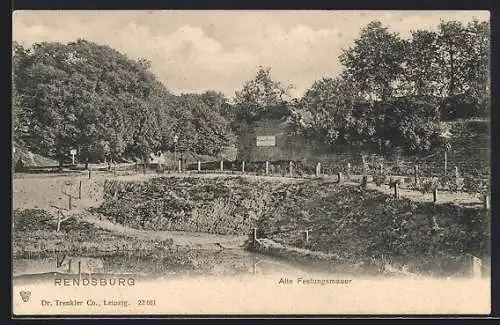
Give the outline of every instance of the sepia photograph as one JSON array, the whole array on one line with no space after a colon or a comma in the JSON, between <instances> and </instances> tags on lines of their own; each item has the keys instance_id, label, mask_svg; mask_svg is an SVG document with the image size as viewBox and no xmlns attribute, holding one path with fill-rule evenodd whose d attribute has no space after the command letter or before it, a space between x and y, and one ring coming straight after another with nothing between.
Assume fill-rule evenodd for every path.
<instances>
[{"instance_id":1,"label":"sepia photograph","mask_svg":"<svg viewBox=\"0 0 500 325\"><path fill-rule=\"evenodd\" d=\"M298 10L22 10L12 12L12 199L11 222L12 264L12 307L14 316L135 315L358 315L489 314L491 310L490 51L490 12L482 11Z\"/></svg>"}]
</instances>

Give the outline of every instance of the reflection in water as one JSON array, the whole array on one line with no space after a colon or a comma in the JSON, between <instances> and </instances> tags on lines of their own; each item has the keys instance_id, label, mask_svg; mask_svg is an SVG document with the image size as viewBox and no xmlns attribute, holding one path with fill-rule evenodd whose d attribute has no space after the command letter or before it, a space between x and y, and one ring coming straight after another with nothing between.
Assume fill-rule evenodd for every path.
<instances>
[{"instance_id":1,"label":"reflection in water","mask_svg":"<svg viewBox=\"0 0 500 325\"><path fill-rule=\"evenodd\" d=\"M320 273L342 276L409 276L402 273L386 271L390 268L381 269L371 266L358 267L360 265L305 264L245 251L241 249L205 250L182 249L174 253L162 251L154 251L138 254L127 252L117 252L113 256L93 257L84 257L73 254L65 256L54 254L34 259L13 259L13 277L28 279L25 275L45 274L48 278L60 274L72 277L79 274L83 276L99 274L105 275L133 275L137 277L157 278L162 277L178 277L203 275L218 276L245 275L243 274L264 275L282 273ZM470 276L471 265L457 265L457 271L448 276ZM485 268L482 273L482 277L489 276L489 269Z\"/></svg>"},{"instance_id":2,"label":"reflection in water","mask_svg":"<svg viewBox=\"0 0 500 325\"><path fill-rule=\"evenodd\" d=\"M147 254L140 256L134 254L118 253L112 256L96 257L65 256L63 260L57 256L50 256L33 259L13 259L13 277L29 274L56 273L65 274L93 274L97 273L112 274L134 274L144 276L206 275L256 274L261 274L291 270L302 270L298 267L284 261L241 250L224 250L220 251L206 250L192 250L173 254Z\"/></svg>"}]
</instances>

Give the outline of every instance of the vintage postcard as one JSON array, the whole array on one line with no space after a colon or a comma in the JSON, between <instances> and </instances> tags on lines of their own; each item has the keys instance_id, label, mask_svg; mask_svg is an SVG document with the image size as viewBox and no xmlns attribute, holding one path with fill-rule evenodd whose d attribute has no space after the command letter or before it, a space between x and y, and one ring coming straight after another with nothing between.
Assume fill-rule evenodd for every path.
<instances>
[{"instance_id":1,"label":"vintage postcard","mask_svg":"<svg viewBox=\"0 0 500 325\"><path fill-rule=\"evenodd\" d=\"M488 11L102 11L14 11L13 15L12 152L12 307L14 316L67 315L232 315L489 314L491 305L490 280L490 16Z\"/></svg>"}]
</instances>

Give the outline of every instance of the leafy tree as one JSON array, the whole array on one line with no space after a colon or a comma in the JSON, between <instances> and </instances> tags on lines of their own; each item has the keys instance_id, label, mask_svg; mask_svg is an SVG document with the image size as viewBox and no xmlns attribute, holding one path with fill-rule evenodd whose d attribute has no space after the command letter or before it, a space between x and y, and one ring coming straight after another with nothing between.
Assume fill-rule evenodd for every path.
<instances>
[{"instance_id":1,"label":"leafy tree","mask_svg":"<svg viewBox=\"0 0 500 325\"><path fill-rule=\"evenodd\" d=\"M215 94L211 92L200 95L196 94L184 94L180 96L177 102L180 108L189 113L184 115L176 126L176 132L179 137L179 145L182 150L190 150L200 154L212 155L214 156L227 146L234 143L234 137L230 129L229 121L224 118L219 112L219 105L223 105L223 102L215 102L207 99L216 99L221 100L225 99L221 95L211 96Z\"/></svg>"},{"instance_id":2,"label":"leafy tree","mask_svg":"<svg viewBox=\"0 0 500 325\"><path fill-rule=\"evenodd\" d=\"M245 82L242 89L236 92L235 101L236 119L239 123L243 121L250 122L259 118L266 114L277 116L290 114L288 104L291 99L289 92L291 85L283 86L279 81L274 81L271 77L271 68L259 67L256 76L251 80Z\"/></svg>"},{"instance_id":3,"label":"leafy tree","mask_svg":"<svg viewBox=\"0 0 500 325\"><path fill-rule=\"evenodd\" d=\"M229 101L223 93L215 91L206 91L200 95L200 99L208 106L215 111L222 115L225 113L226 108L227 110L227 105L229 105Z\"/></svg>"},{"instance_id":4,"label":"leafy tree","mask_svg":"<svg viewBox=\"0 0 500 325\"><path fill-rule=\"evenodd\" d=\"M295 130L329 144L332 149L345 146L373 149L377 148L381 151L403 150L413 153L424 152L443 145L440 109L444 117L451 118L477 116L486 111L489 104L488 44L488 26L486 22L473 21L466 26L454 21L441 23L437 32L422 30L413 31L410 40L402 40L398 34L392 33L378 21L373 21L361 30L359 38L354 41L354 45L345 49L339 58L344 67L342 78L331 79L327 78L317 81L306 92L293 116Z\"/></svg>"},{"instance_id":5,"label":"leafy tree","mask_svg":"<svg viewBox=\"0 0 500 325\"><path fill-rule=\"evenodd\" d=\"M354 45L343 51L339 58L344 67L343 75L346 80L350 80L359 86L360 95L368 100L368 104L361 105L364 109L369 111L363 113L365 117L361 126L372 134L377 134L378 138L368 142L378 143L378 147L382 150L382 141L387 137L385 125L387 103L392 97L397 95L403 85L405 80L404 76L407 50L409 46L407 41L403 40L397 33L392 33L378 21L373 21L361 30L359 38L354 41Z\"/></svg>"},{"instance_id":6,"label":"leafy tree","mask_svg":"<svg viewBox=\"0 0 500 325\"><path fill-rule=\"evenodd\" d=\"M408 96L391 99L387 104L386 111L387 109L386 119L384 124L385 128L384 137L381 139L385 145L385 149L389 149L404 148L406 152L411 153L427 152L439 145L441 131L439 121L439 112L436 106L428 102L414 97Z\"/></svg>"},{"instance_id":7,"label":"leafy tree","mask_svg":"<svg viewBox=\"0 0 500 325\"><path fill-rule=\"evenodd\" d=\"M179 145L181 150L190 150L206 154L215 154L233 141L228 122L221 114L232 113L228 100L220 93L210 92L200 95L195 94L176 96L170 93L165 87L150 71L151 62L143 57L133 61L112 48L81 40L67 44L55 43L36 43L30 50L14 44L13 54L14 70L14 109L16 138L27 143L32 151L58 158L61 164L71 148L79 149L81 159L87 157L96 160L135 158L147 159L149 153L163 149L174 149L174 135L179 135ZM24 124L29 124L29 132L22 134Z\"/></svg>"},{"instance_id":8,"label":"leafy tree","mask_svg":"<svg viewBox=\"0 0 500 325\"><path fill-rule=\"evenodd\" d=\"M436 98L442 97L441 93L443 86L441 82L439 60L437 54L439 50L438 35L436 32L423 30L412 31L412 36L408 48L406 69L404 74L407 88L405 89L404 94L426 99L429 101L435 101Z\"/></svg>"},{"instance_id":9,"label":"leafy tree","mask_svg":"<svg viewBox=\"0 0 500 325\"><path fill-rule=\"evenodd\" d=\"M236 125L237 121L236 120L236 112L235 108L229 101L229 100L223 93L215 91L207 91L203 93L202 92L201 97L202 101L211 108L211 110L215 111L229 123L232 129Z\"/></svg>"},{"instance_id":10,"label":"leafy tree","mask_svg":"<svg viewBox=\"0 0 500 325\"><path fill-rule=\"evenodd\" d=\"M398 34L389 32L387 27L383 26L381 22L377 21L373 21L361 30L359 38L354 41L354 46L349 47L343 51L339 58L340 62L344 65L344 73L348 79L355 81L359 85L363 95L373 100L383 100L393 95L394 89L398 87L404 72L405 54L408 45Z\"/></svg>"},{"instance_id":11,"label":"leafy tree","mask_svg":"<svg viewBox=\"0 0 500 325\"><path fill-rule=\"evenodd\" d=\"M490 24L486 21L481 22L475 19L467 24L468 36L471 43L470 48L471 55L469 55L465 67L469 81L469 86L466 92L466 96L470 98L475 107L473 115L485 117L489 116L490 96L490 59L491 55L490 50Z\"/></svg>"},{"instance_id":12,"label":"leafy tree","mask_svg":"<svg viewBox=\"0 0 500 325\"><path fill-rule=\"evenodd\" d=\"M137 155L142 157L147 152L155 149L159 146L160 130L160 112L163 107L157 97L165 98L169 93L164 86L159 87L153 75L145 69L144 60L137 62L110 48L82 40L66 44L56 43L38 43L28 50L17 48L14 64L14 87L19 95L18 106L22 106L29 116L30 123L30 133L22 135L22 140L29 144L31 150L53 157L58 157L60 164L71 148L79 148L82 156L95 154L100 159L112 158L117 159L125 154L130 156Z\"/></svg>"},{"instance_id":13,"label":"leafy tree","mask_svg":"<svg viewBox=\"0 0 500 325\"><path fill-rule=\"evenodd\" d=\"M354 91L353 83L340 78L333 79L329 78L324 78L315 82L311 88L306 91L299 104L297 112L300 115L298 121L307 136L321 139L333 147L350 145L351 146L361 146L371 142L375 129L371 118L368 116L371 112L365 100L360 96L358 92Z\"/></svg>"},{"instance_id":14,"label":"leafy tree","mask_svg":"<svg viewBox=\"0 0 500 325\"><path fill-rule=\"evenodd\" d=\"M465 58L468 54L468 43L467 34L461 22L453 21L443 22L439 26L439 32L438 39L440 47L439 50L440 68L441 66L442 77L445 81L445 92L447 97L451 97L464 89L466 81L463 77Z\"/></svg>"},{"instance_id":15,"label":"leafy tree","mask_svg":"<svg viewBox=\"0 0 500 325\"><path fill-rule=\"evenodd\" d=\"M145 70L149 70L150 69L152 64L150 60L146 58L142 58L142 57L137 60L137 61L140 66Z\"/></svg>"},{"instance_id":16,"label":"leafy tree","mask_svg":"<svg viewBox=\"0 0 500 325\"><path fill-rule=\"evenodd\" d=\"M481 22L474 20L466 25L460 22L454 21L441 22L439 26L438 42L439 46L438 54L441 77L444 86L443 99L441 106L443 117L447 119L466 118L473 116L485 116L489 108L489 22Z\"/></svg>"},{"instance_id":17,"label":"leafy tree","mask_svg":"<svg viewBox=\"0 0 500 325\"><path fill-rule=\"evenodd\" d=\"M13 42L12 53L13 70L12 91L12 133L14 145L22 145L24 135L29 131L30 123L30 119L29 112L23 104L22 92L21 94L16 85L23 76L23 68L22 64L25 60L28 54L24 47L17 42Z\"/></svg>"}]
</instances>

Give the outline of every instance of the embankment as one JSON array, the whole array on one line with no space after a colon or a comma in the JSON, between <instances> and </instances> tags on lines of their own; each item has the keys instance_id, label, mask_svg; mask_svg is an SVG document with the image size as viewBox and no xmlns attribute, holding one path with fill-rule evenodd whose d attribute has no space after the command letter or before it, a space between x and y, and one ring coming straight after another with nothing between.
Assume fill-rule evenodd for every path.
<instances>
[{"instance_id":1,"label":"embankment","mask_svg":"<svg viewBox=\"0 0 500 325\"><path fill-rule=\"evenodd\" d=\"M276 183L252 182L240 177L232 178L220 177L211 179L191 177L162 177L143 182L106 181L104 188L104 203L96 210L112 221L134 228L149 230L169 230L237 235L247 234L254 227L266 208L271 204L272 194Z\"/></svg>"},{"instance_id":2,"label":"embankment","mask_svg":"<svg viewBox=\"0 0 500 325\"><path fill-rule=\"evenodd\" d=\"M253 227L258 228L257 237L269 239L278 244L292 248L288 253L275 255L293 255L305 261L310 257L323 253L336 258L312 258L321 263L359 266L365 271L369 269L383 270L387 264L413 272L437 275L463 275L471 255L481 257L489 255L489 215L479 207L467 207L455 204L434 204L417 200L397 199L375 190L363 190L351 184L340 185L326 180L310 180L292 183L251 182L241 177L204 179L192 177L179 178L166 177L153 179L148 182L108 182L105 188L105 201L98 211L115 222L139 229L195 231L224 234L249 234ZM293 248L299 248L301 253L294 254ZM304 235L308 230L307 241Z\"/></svg>"}]
</instances>

